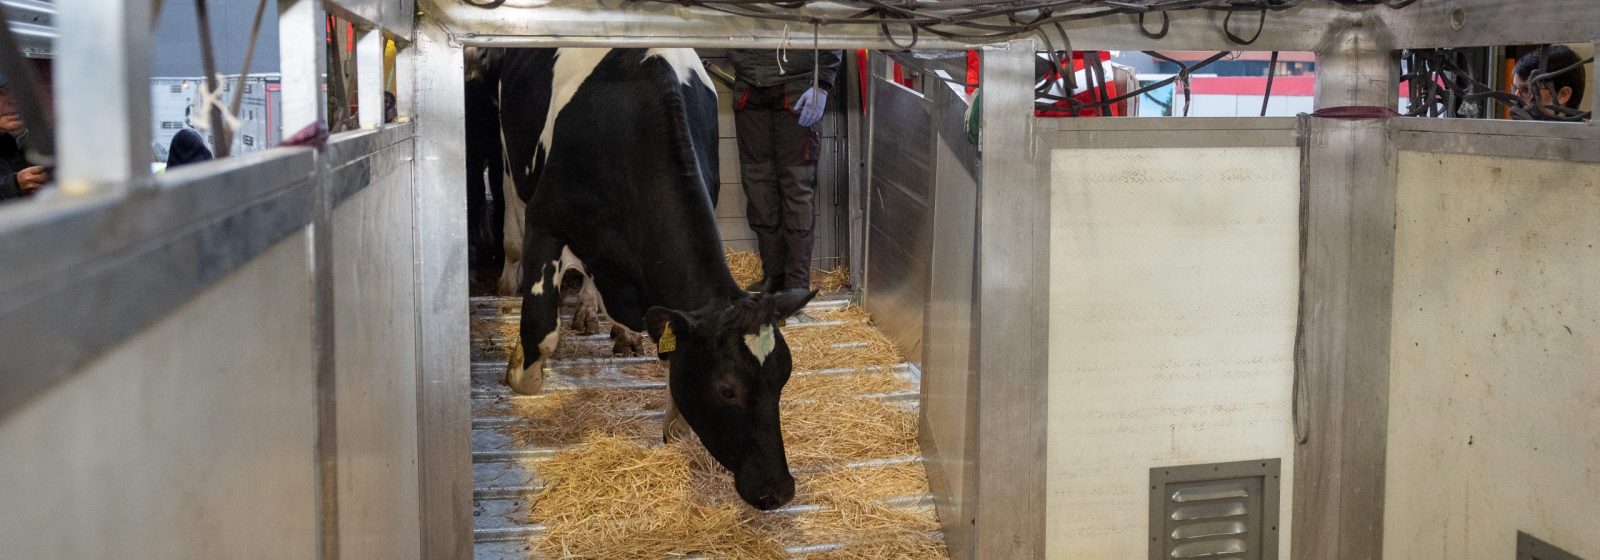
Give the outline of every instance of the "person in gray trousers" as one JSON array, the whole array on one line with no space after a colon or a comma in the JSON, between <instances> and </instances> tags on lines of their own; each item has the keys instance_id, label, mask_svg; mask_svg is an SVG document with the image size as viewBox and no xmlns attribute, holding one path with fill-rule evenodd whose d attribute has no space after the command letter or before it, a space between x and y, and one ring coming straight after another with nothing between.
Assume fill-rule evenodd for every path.
<instances>
[{"instance_id":1,"label":"person in gray trousers","mask_svg":"<svg viewBox=\"0 0 1600 560\"><path fill-rule=\"evenodd\" d=\"M763 268L763 278L746 290L771 293L789 289L810 287L810 266L813 237L813 201L816 185L820 130L819 125L842 60L842 51L794 51L739 49L728 52L735 74L733 98L743 188L747 198L747 221L756 235Z\"/></svg>"}]
</instances>

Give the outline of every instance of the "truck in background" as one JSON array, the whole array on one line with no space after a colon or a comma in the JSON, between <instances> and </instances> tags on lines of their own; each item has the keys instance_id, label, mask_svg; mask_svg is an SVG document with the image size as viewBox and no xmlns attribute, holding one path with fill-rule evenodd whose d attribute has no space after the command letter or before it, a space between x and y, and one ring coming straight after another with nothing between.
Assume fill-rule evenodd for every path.
<instances>
[{"instance_id":1,"label":"truck in background","mask_svg":"<svg viewBox=\"0 0 1600 560\"><path fill-rule=\"evenodd\" d=\"M158 77L151 80L152 121L152 146L155 162L165 162L172 137L182 128L193 128L200 132L209 147L215 152L215 135L203 128L207 109L201 90L205 78L197 77ZM239 125L232 142L232 154L241 154L262 151L279 143L282 136L280 85L281 77L277 73L249 74L245 79L243 97L238 114ZM219 99L224 103L231 104L239 76L226 76Z\"/></svg>"}]
</instances>

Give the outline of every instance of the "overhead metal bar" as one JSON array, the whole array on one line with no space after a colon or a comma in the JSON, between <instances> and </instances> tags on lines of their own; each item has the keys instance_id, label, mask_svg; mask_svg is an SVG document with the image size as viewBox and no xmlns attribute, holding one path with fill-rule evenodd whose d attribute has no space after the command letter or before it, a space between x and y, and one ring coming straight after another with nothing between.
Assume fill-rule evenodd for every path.
<instances>
[{"instance_id":1,"label":"overhead metal bar","mask_svg":"<svg viewBox=\"0 0 1600 560\"><path fill-rule=\"evenodd\" d=\"M872 48L900 50L912 42L909 26L889 25L888 34L876 23L813 26L809 24L737 16L702 7L689 7L657 2L602 3L594 0L558 0L536 3L523 0L509 0L496 8L479 8L452 0L422 0L424 18L440 22L455 40L468 45L536 46L637 46L723 48L727 47L758 48L800 47L810 45L814 31L822 48ZM1063 23L1074 42L1105 48L1133 50L1176 47L1199 49L1239 48L1221 31L1225 12L1172 11L1170 31L1165 39L1152 39L1138 31L1138 17L1125 15ZM1272 13L1256 45L1265 50L1310 50L1322 33L1322 25L1343 10L1317 3ZM799 15L845 19L860 11L842 6L818 3L797 11ZM912 48L925 49L973 48L972 42L952 40L921 32ZM1253 34L1253 16L1248 24L1236 21L1232 24L1244 34ZM1391 10L1385 7L1359 7L1354 11Z\"/></svg>"},{"instance_id":2,"label":"overhead metal bar","mask_svg":"<svg viewBox=\"0 0 1600 560\"><path fill-rule=\"evenodd\" d=\"M1310 2L1268 13L1255 41L1243 46L1224 33L1225 10L1190 10L1166 12L1168 33L1159 37L1141 30L1138 16L1127 14L1062 23L1075 45L1114 50L1218 50L1315 51L1325 41L1328 27L1335 24L1371 26L1396 49L1592 41L1600 34L1593 22L1600 21L1600 3L1587 0L1421 0L1399 9L1381 5L1348 5L1336 2ZM813 35L813 25L732 15L708 8L632 0L618 2L591 0L511 0L492 8L476 7L457 0L419 0L424 21L442 25L452 40L461 44L535 47L566 46L741 48L773 48L806 45ZM904 49L911 38L908 26L889 26L889 37L878 24L822 25L815 30L822 48ZM800 16L843 18L860 12L837 4L815 3L795 11ZM1238 10L1228 27L1238 37L1255 35L1256 17L1253 7ZM912 49L970 48L970 43L921 34ZM1151 15L1143 27L1150 32L1161 28ZM1011 25L1001 18L995 23Z\"/></svg>"}]
</instances>

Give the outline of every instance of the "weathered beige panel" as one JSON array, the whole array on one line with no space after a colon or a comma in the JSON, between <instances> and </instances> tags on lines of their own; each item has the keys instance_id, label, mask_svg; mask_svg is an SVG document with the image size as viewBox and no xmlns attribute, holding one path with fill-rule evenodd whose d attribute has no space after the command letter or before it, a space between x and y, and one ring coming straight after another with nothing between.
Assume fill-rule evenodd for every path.
<instances>
[{"instance_id":1,"label":"weathered beige panel","mask_svg":"<svg viewBox=\"0 0 1600 560\"><path fill-rule=\"evenodd\" d=\"M1600 558L1600 165L1403 151L1399 168L1384 552L1386 558L1413 560L1502 560L1514 557L1516 531L1522 530L1585 558Z\"/></svg>"},{"instance_id":2,"label":"weathered beige panel","mask_svg":"<svg viewBox=\"0 0 1600 560\"><path fill-rule=\"evenodd\" d=\"M158 322L0 421L0 559L136 559L210 560L221 558L311 559L316 553L314 362L308 236L297 232Z\"/></svg>"},{"instance_id":3,"label":"weathered beige panel","mask_svg":"<svg viewBox=\"0 0 1600 560\"><path fill-rule=\"evenodd\" d=\"M1148 473L1151 467L1272 458L1281 458L1279 551L1289 551L1288 526L1293 472L1290 403L1297 289L1298 151L1293 148L1186 148L1156 149L1058 150L1052 153L1049 418L1047 525L1049 558L1134 559L1148 555Z\"/></svg>"},{"instance_id":4,"label":"weathered beige panel","mask_svg":"<svg viewBox=\"0 0 1600 560\"><path fill-rule=\"evenodd\" d=\"M416 380L417 370L411 175L409 166L380 163L411 157L413 146L408 140L372 155L373 183L347 200L334 211L333 240L337 422L340 543L342 558L419 559Z\"/></svg>"}]
</instances>

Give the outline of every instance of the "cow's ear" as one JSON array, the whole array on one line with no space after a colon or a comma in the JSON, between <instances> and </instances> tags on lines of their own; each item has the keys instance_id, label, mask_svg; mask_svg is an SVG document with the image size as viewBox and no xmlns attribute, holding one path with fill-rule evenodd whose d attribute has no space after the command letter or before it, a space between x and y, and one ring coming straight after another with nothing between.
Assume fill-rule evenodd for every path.
<instances>
[{"instance_id":1,"label":"cow's ear","mask_svg":"<svg viewBox=\"0 0 1600 560\"><path fill-rule=\"evenodd\" d=\"M790 289L777 294L770 297L778 320L786 319L800 310L819 293L815 290L795 289Z\"/></svg>"},{"instance_id":2,"label":"cow's ear","mask_svg":"<svg viewBox=\"0 0 1600 560\"><path fill-rule=\"evenodd\" d=\"M661 307L652 307L647 310L645 318L647 330L652 339L659 343L667 325L670 325L676 336L692 332L697 325L695 320L686 313Z\"/></svg>"}]
</instances>

